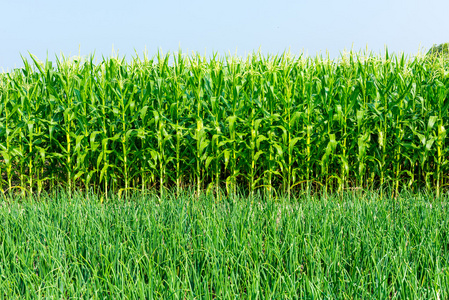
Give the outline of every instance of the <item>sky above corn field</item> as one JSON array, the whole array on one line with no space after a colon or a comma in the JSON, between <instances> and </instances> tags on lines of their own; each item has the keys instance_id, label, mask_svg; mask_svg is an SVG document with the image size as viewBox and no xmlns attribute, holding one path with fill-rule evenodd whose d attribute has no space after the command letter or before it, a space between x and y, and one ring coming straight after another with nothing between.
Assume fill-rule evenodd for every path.
<instances>
[{"instance_id":1,"label":"sky above corn field","mask_svg":"<svg viewBox=\"0 0 449 300\"><path fill-rule=\"evenodd\" d=\"M259 50L263 53L280 53L288 49L295 54L315 55L319 53L335 58L346 50L354 49L358 51L367 49L377 54L384 52L386 45L389 51L398 53L403 52L413 55L428 50L432 45L449 41L449 19L447 15L449 4L448 0L382 0L372 1L340 0L293 1L281 0L276 1L254 0L239 1L233 0L223 1L189 0L146 1L90 0L69 1L51 0L18 0L14 1L0 0L0 71L22 66L21 55L27 56L30 52L43 61L48 56L49 60L55 60L55 55L62 53L67 56L87 55L95 52L97 59L115 53L129 58L137 53L141 56L146 50L150 57L160 49L164 52L193 51L208 55L214 52L244 55Z\"/></svg>"}]
</instances>

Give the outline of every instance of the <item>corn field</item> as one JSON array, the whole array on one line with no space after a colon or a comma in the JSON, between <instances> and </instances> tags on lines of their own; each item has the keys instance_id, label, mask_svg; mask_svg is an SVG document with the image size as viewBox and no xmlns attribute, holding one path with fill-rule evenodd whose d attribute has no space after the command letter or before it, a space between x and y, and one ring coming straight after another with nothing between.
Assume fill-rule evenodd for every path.
<instances>
[{"instance_id":1,"label":"corn field","mask_svg":"<svg viewBox=\"0 0 449 300\"><path fill-rule=\"evenodd\" d=\"M256 191L290 194L300 190L309 189L332 192L348 189L374 189L388 186L397 192L403 189L428 189L446 191L449 183L449 152L446 128L449 122L449 62L443 58L428 59L418 56L391 55L387 53L381 55L350 53L333 60L321 57L296 57L286 53L279 55L254 54L244 57L214 55L206 57L195 54L159 54L152 58L135 56L130 61L117 57L104 58L97 63L93 56L83 59L58 58L55 62L24 59L24 67L0 75L0 187L3 192L18 190L36 193L60 187L70 190L92 190L100 192L122 192L130 190L167 189L179 191L187 186L197 191L225 189L229 194L239 188L251 193Z\"/></svg>"}]
</instances>

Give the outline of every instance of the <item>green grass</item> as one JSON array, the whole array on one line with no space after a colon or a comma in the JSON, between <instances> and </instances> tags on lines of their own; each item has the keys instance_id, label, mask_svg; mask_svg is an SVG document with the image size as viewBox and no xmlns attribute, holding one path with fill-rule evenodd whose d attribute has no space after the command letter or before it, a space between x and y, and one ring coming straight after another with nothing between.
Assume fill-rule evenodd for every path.
<instances>
[{"instance_id":1,"label":"green grass","mask_svg":"<svg viewBox=\"0 0 449 300\"><path fill-rule=\"evenodd\" d=\"M167 192L165 201L160 201L158 195L133 194L127 201L114 197L105 202L93 195L74 194L70 197L64 193L25 199L17 197L4 199L0 205L0 297L11 299L65 298L126 299L146 298L177 299L389 299L447 299L449 295L449 218L446 195L411 194L401 193L396 199L382 198L376 193L365 192L363 196L348 193L331 196L302 196L297 199L271 199L259 197L256 192L253 198L235 196L231 198L223 196L220 201L204 193L199 198L191 191L177 196Z\"/></svg>"}]
</instances>

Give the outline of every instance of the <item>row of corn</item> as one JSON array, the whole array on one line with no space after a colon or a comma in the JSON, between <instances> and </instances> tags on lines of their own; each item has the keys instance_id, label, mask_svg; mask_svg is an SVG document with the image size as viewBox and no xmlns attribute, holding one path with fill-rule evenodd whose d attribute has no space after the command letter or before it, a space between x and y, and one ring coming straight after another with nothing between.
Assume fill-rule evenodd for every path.
<instances>
[{"instance_id":1,"label":"row of corn","mask_svg":"<svg viewBox=\"0 0 449 300\"><path fill-rule=\"evenodd\" d=\"M104 192L157 189L180 189L193 186L197 191L225 189L229 192L243 189L251 193L258 190L289 194L302 189L314 189L329 192L351 189L369 189L387 186L395 190L428 188L443 192L449 185L449 148L446 130L449 120L449 62L443 58L407 57L403 55L367 55L351 53L332 60L321 57L296 57L286 53L274 56L255 53L246 57L185 55L178 53L138 57L128 61L118 57L104 58L99 63L92 57L81 59L58 58L55 62L24 59L24 67L0 75L0 189L4 192L18 190L34 193L59 187L70 189L91 189Z\"/></svg>"}]
</instances>

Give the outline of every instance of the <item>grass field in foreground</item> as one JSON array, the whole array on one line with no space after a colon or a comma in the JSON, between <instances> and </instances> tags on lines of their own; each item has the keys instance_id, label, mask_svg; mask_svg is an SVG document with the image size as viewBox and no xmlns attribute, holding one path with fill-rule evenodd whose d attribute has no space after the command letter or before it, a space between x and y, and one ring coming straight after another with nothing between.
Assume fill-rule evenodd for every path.
<instances>
[{"instance_id":1,"label":"grass field in foreground","mask_svg":"<svg viewBox=\"0 0 449 300\"><path fill-rule=\"evenodd\" d=\"M432 195L417 194L413 195L402 194L396 199L380 198L374 193L358 197L350 194L328 197L314 196L288 201L283 199L271 200L256 198L224 198L219 202L205 195L198 199L192 192L177 196L170 195L162 202L156 196L138 195L127 201L113 199L104 203L94 196L75 195L71 197L62 194L30 200L9 199L0 203L0 298L103 298L226 299L292 299L296 298L361 299L447 299L449 283L448 255L449 241L448 237L449 219L446 196L436 200Z\"/></svg>"}]
</instances>

